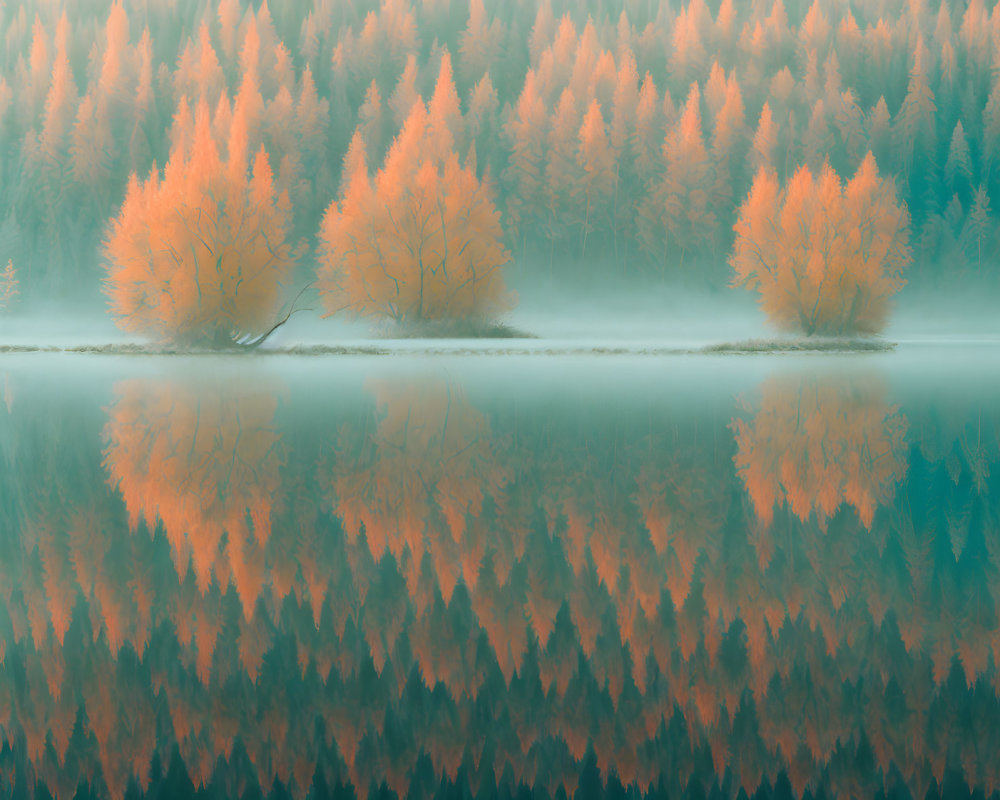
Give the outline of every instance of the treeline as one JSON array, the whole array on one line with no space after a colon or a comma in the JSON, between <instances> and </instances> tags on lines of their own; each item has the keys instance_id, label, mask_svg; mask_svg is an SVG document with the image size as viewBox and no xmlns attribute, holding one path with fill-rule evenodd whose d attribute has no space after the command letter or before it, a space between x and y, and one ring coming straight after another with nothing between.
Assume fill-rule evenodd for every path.
<instances>
[{"instance_id":1,"label":"treeline","mask_svg":"<svg viewBox=\"0 0 1000 800\"><path fill-rule=\"evenodd\" d=\"M553 263L567 281L579 276L581 260L595 273L654 273L717 286L727 282L733 222L758 167L768 166L784 181L802 164L817 172L826 161L840 176L852 175L870 150L910 211L915 259L909 278L937 282L989 270L999 233L990 200L1000 189L1000 84L994 74L1000 39L1000 13L980 0L962 4L862 0L849 6L828 0L807 4L714 2L525 0L297 2L277 6L228 0L174 3L150 0L133 4L30 2L0 8L0 263L14 262L22 297L60 295L99 285L106 223L118 211L131 173L146 177L194 127L194 109L203 101L214 113L242 95L251 154L264 145L279 189L289 196L295 234L312 244L325 209L340 196L342 166L354 133L359 130L370 169L376 169L418 98L430 100L446 55L452 63L460 111L450 124L456 151L494 193L509 250L521 265Z\"/></svg>"}]
</instances>

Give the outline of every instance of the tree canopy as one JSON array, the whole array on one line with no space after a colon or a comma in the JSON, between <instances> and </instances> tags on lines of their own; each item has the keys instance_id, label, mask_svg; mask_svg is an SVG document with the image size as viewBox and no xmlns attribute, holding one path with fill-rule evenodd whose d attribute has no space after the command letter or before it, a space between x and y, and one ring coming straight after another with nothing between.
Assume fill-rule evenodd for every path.
<instances>
[{"instance_id":1,"label":"tree canopy","mask_svg":"<svg viewBox=\"0 0 1000 800\"><path fill-rule=\"evenodd\" d=\"M247 151L248 108L242 95L238 97L231 115L227 99L222 96L213 121L221 123L228 140L224 154L220 154L206 100L199 101L191 131L178 113L176 140L162 174L154 167L144 182L133 176L121 210L112 223L106 245L109 266L106 289L119 326L160 340L199 344L223 345L266 334L275 323L282 298L282 284L289 278L295 255L288 240L290 211L287 195L276 190L267 152L261 147L251 161Z\"/></svg>"},{"instance_id":2,"label":"tree canopy","mask_svg":"<svg viewBox=\"0 0 1000 800\"><path fill-rule=\"evenodd\" d=\"M816 176L806 165L799 168L783 188L774 172L762 166L740 211L735 228L736 240L730 262L735 272L733 283L758 291L762 307L771 321L783 328L813 334L835 335L879 332L886 322L892 296L904 283L903 274L912 259L909 244L909 216L905 207L898 202L892 180L880 177L873 156L869 153L846 185L827 163Z\"/></svg>"}]
</instances>

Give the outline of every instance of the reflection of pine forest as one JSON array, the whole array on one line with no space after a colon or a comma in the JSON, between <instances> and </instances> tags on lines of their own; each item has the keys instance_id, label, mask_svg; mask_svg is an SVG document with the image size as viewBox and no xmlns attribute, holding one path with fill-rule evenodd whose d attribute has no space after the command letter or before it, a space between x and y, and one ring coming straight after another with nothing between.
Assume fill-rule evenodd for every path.
<instances>
[{"instance_id":1,"label":"reflection of pine forest","mask_svg":"<svg viewBox=\"0 0 1000 800\"><path fill-rule=\"evenodd\" d=\"M214 344L263 336L299 287L316 285L323 310L410 320L494 315L512 306L509 278L551 273L561 286L655 275L707 289L738 283L760 291L762 306L777 324L810 332L875 332L884 325L887 299L907 280L923 286L950 286L991 272L999 231L991 200L999 190L1000 85L996 76L1000 13L987 2L733 2L406 0L276 3L231 1L94 3L27 2L0 6L0 265L0 306L104 289L123 328L148 337ZM800 320L803 307L821 310Z\"/></svg>"},{"instance_id":2,"label":"reflection of pine forest","mask_svg":"<svg viewBox=\"0 0 1000 800\"><path fill-rule=\"evenodd\" d=\"M740 790L836 796L907 790L918 798L966 783L992 793L1000 781L997 646L997 414L987 403L894 405L882 380L794 374L768 379L738 400L703 404L621 397L610 405L556 397L474 399L456 379L385 377L340 384L336 397L224 378L130 378L117 382L104 402L7 378L0 437L4 458L18 473L0 483L0 506L13 525L3 529L0 698L4 791L27 792L37 783L66 798L83 782L100 796L149 787L209 787L228 795L279 786L296 797L335 791L458 792L569 796L586 785L672 796L735 796Z\"/></svg>"},{"instance_id":3,"label":"reflection of pine forest","mask_svg":"<svg viewBox=\"0 0 1000 800\"><path fill-rule=\"evenodd\" d=\"M987 304L1000 284L1000 6L989 0L417 0L0 0L0 325L20 338L110 318L124 331L110 345L0 344L0 795L14 797L574 798L993 798L1000 790L1000 416L994 352L979 339L945 352L906 336L898 351L880 339L902 290L912 312L953 289ZM728 288L750 290L770 324L799 337L673 351L650 344L429 345L426 338L527 338L555 321L595 329L627 302L616 337L654 323L677 332L699 315L720 330L744 313ZM370 333L422 341L358 346L351 326L328 326L343 344L296 342L245 358L300 311L370 324ZM853 355L758 354L754 350L853 349Z\"/></svg>"}]
</instances>

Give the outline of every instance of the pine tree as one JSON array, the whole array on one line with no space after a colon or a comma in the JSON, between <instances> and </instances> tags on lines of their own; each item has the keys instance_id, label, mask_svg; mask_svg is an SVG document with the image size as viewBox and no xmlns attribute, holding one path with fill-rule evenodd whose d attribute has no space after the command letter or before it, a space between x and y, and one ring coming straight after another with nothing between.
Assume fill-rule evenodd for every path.
<instances>
[{"instance_id":1,"label":"pine tree","mask_svg":"<svg viewBox=\"0 0 1000 800\"><path fill-rule=\"evenodd\" d=\"M777 126L774 121L769 102L765 102L761 112L757 128L753 138L753 144L751 156L751 164L755 172L761 169L777 169Z\"/></svg>"},{"instance_id":2,"label":"pine tree","mask_svg":"<svg viewBox=\"0 0 1000 800\"><path fill-rule=\"evenodd\" d=\"M113 3L105 27L105 49L98 84L100 95L109 103L116 107L125 103L127 99L124 62L129 40L129 28L128 17L122 4L119 0Z\"/></svg>"},{"instance_id":3,"label":"pine tree","mask_svg":"<svg viewBox=\"0 0 1000 800\"><path fill-rule=\"evenodd\" d=\"M442 56L435 88L428 106L428 112L433 123L447 126L450 136L450 145L461 151L465 149L465 140L464 123L460 106L460 101L455 87L450 54L444 49ZM431 137L435 140L441 137Z\"/></svg>"},{"instance_id":4,"label":"pine tree","mask_svg":"<svg viewBox=\"0 0 1000 800\"><path fill-rule=\"evenodd\" d=\"M716 218L724 223L723 227L728 231L733 214L735 197L743 194L744 180L742 166L745 157L748 135L741 91L735 76L731 76L726 83L723 103L715 117L711 148L711 158L714 176L710 197L710 203Z\"/></svg>"},{"instance_id":5,"label":"pine tree","mask_svg":"<svg viewBox=\"0 0 1000 800\"><path fill-rule=\"evenodd\" d=\"M376 81L372 80L366 91L364 101L359 109L357 117L359 127L364 138L366 149L373 157L378 158L383 151L384 131L383 109L380 95Z\"/></svg>"},{"instance_id":6,"label":"pine tree","mask_svg":"<svg viewBox=\"0 0 1000 800\"><path fill-rule=\"evenodd\" d=\"M33 124L42 110L52 73L52 64L48 50L48 35L37 12L32 27L32 35L29 59L30 69L29 78L30 82L27 125Z\"/></svg>"},{"instance_id":7,"label":"pine tree","mask_svg":"<svg viewBox=\"0 0 1000 800\"><path fill-rule=\"evenodd\" d=\"M819 0L813 0L799 28L798 35L800 51L804 53L815 53L821 56L825 55L828 46L831 33L831 26L820 6Z\"/></svg>"},{"instance_id":8,"label":"pine tree","mask_svg":"<svg viewBox=\"0 0 1000 800\"><path fill-rule=\"evenodd\" d=\"M673 119L666 119L661 107L658 91L651 75L647 71L640 86L639 97L636 109L636 125L632 145L637 175L649 180L657 174L657 167L660 163L659 154L662 143L662 131L665 124L672 124Z\"/></svg>"},{"instance_id":9,"label":"pine tree","mask_svg":"<svg viewBox=\"0 0 1000 800\"><path fill-rule=\"evenodd\" d=\"M609 144L600 104L594 98L585 114L579 131L576 158L578 173L574 188L577 195L576 205L582 208L582 229L581 258L586 257L588 236L597 226L608 222L609 200L613 195L615 179L615 155Z\"/></svg>"},{"instance_id":10,"label":"pine tree","mask_svg":"<svg viewBox=\"0 0 1000 800\"><path fill-rule=\"evenodd\" d=\"M979 148L980 158L980 167L982 178L990 188L1000 187L1000 75L994 81L982 115L982 131Z\"/></svg>"},{"instance_id":11,"label":"pine tree","mask_svg":"<svg viewBox=\"0 0 1000 800\"><path fill-rule=\"evenodd\" d=\"M640 96L638 74L634 56L628 50L621 58L611 105L610 142L615 164L612 212L612 227L616 257L622 261L623 266L627 264L629 235L639 183L637 170L638 153L636 149L637 119ZM656 98L646 98L647 105L652 100L655 106Z\"/></svg>"},{"instance_id":12,"label":"pine tree","mask_svg":"<svg viewBox=\"0 0 1000 800\"><path fill-rule=\"evenodd\" d=\"M614 57L610 50L602 50L594 67L589 89L585 96L589 100L596 99L602 107L610 108L617 81L618 71Z\"/></svg>"},{"instance_id":13,"label":"pine tree","mask_svg":"<svg viewBox=\"0 0 1000 800\"><path fill-rule=\"evenodd\" d=\"M732 52L735 46L737 12L733 0L722 0L715 21L715 30L717 46L720 52Z\"/></svg>"},{"instance_id":14,"label":"pine tree","mask_svg":"<svg viewBox=\"0 0 1000 800\"><path fill-rule=\"evenodd\" d=\"M706 109L710 118L715 119L725 102L727 83L725 72L716 60L710 70L708 79L705 84L704 94Z\"/></svg>"},{"instance_id":15,"label":"pine tree","mask_svg":"<svg viewBox=\"0 0 1000 800\"><path fill-rule=\"evenodd\" d=\"M993 260L998 240L996 223L991 217L990 198L985 188L981 185L973 196L972 205L962 230L960 238L967 261L971 264L975 264L977 272L982 273L984 254L988 260Z\"/></svg>"},{"instance_id":16,"label":"pine tree","mask_svg":"<svg viewBox=\"0 0 1000 800\"><path fill-rule=\"evenodd\" d=\"M942 3L939 7L935 23L934 40L940 45L951 42L953 35L953 27L951 19L950 10L948 4Z\"/></svg>"},{"instance_id":17,"label":"pine tree","mask_svg":"<svg viewBox=\"0 0 1000 800\"><path fill-rule=\"evenodd\" d=\"M581 100L588 98L592 87L596 68L601 52L593 19L589 17L576 45L568 84L574 96Z\"/></svg>"},{"instance_id":18,"label":"pine tree","mask_svg":"<svg viewBox=\"0 0 1000 800\"><path fill-rule=\"evenodd\" d=\"M401 74L389 99L389 107L392 113L394 125L400 127L408 116L414 104L421 99L416 87L418 67L415 54L409 54L405 68Z\"/></svg>"},{"instance_id":19,"label":"pine tree","mask_svg":"<svg viewBox=\"0 0 1000 800\"><path fill-rule=\"evenodd\" d=\"M852 12L848 9L837 27L836 44L836 50L840 62L851 72L847 77L849 83L856 84L856 73L862 63L863 44L863 36L859 26Z\"/></svg>"},{"instance_id":20,"label":"pine tree","mask_svg":"<svg viewBox=\"0 0 1000 800\"><path fill-rule=\"evenodd\" d=\"M543 178L545 167L548 118L544 104L537 91L534 71L529 70L521 94L505 127L510 153L509 164L504 174L504 182L507 188L507 208L510 227L515 236L524 237L529 227L529 220L540 218L543 206Z\"/></svg>"},{"instance_id":21,"label":"pine tree","mask_svg":"<svg viewBox=\"0 0 1000 800\"><path fill-rule=\"evenodd\" d=\"M295 110L296 122L301 135L303 156L316 168L321 166L324 160L330 113L329 100L319 98L311 68L307 65L301 74L299 93Z\"/></svg>"},{"instance_id":22,"label":"pine tree","mask_svg":"<svg viewBox=\"0 0 1000 800\"><path fill-rule=\"evenodd\" d=\"M499 105L498 94L488 73L486 72L471 91L467 106L468 110L465 117L465 128L470 144L477 154L483 154L482 164L477 165L481 176L486 167L496 168L501 146L499 140Z\"/></svg>"},{"instance_id":23,"label":"pine tree","mask_svg":"<svg viewBox=\"0 0 1000 800\"><path fill-rule=\"evenodd\" d=\"M570 87L563 90L548 127L547 160L545 168L546 228L551 245L550 253L554 252L555 241L561 240L579 217L577 205L578 194L576 184L578 174L576 162L577 139L580 121L577 109L577 102Z\"/></svg>"},{"instance_id":24,"label":"pine tree","mask_svg":"<svg viewBox=\"0 0 1000 800\"><path fill-rule=\"evenodd\" d=\"M711 165L704 143L701 124L700 93L697 83L692 83L682 116L674 129L665 138L662 152L664 167L662 175L640 206L638 220L640 244L647 253L665 262L669 253L676 253L682 270L686 255L714 241L716 220L709 204L709 193L713 180Z\"/></svg>"},{"instance_id":25,"label":"pine tree","mask_svg":"<svg viewBox=\"0 0 1000 800\"><path fill-rule=\"evenodd\" d=\"M703 72L707 62L707 52L702 37L702 19L700 11L704 6L696 0L692 0L686 8L682 7L673 27L673 49L670 59L671 71L676 74L680 81L688 81Z\"/></svg>"},{"instance_id":26,"label":"pine tree","mask_svg":"<svg viewBox=\"0 0 1000 800\"><path fill-rule=\"evenodd\" d=\"M865 120L865 131L868 138L870 149L878 163L893 165L895 162L890 159L892 131L892 124L884 97L879 97L878 101L868 113Z\"/></svg>"},{"instance_id":27,"label":"pine tree","mask_svg":"<svg viewBox=\"0 0 1000 800\"><path fill-rule=\"evenodd\" d=\"M616 62L620 64L625 59L631 56L634 60L634 46L635 30L629 19L627 11L623 8L619 16L616 28L616 41L614 55Z\"/></svg>"},{"instance_id":28,"label":"pine tree","mask_svg":"<svg viewBox=\"0 0 1000 800\"><path fill-rule=\"evenodd\" d=\"M72 180L87 190L92 204L90 209L102 218L106 217L110 210L110 191L112 187L112 172L114 162L112 133L107 114L99 112L93 95L87 94L79 104L69 144L69 151Z\"/></svg>"},{"instance_id":29,"label":"pine tree","mask_svg":"<svg viewBox=\"0 0 1000 800\"><path fill-rule=\"evenodd\" d=\"M77 90L70 66L67 53L68 21L64 11L57 30L56 46L51 83L45 100L42 128L37 141L35 169L39 178L45 212L48 220L56 220L61 218L68 195L70 163L67 158L74 111L77 101Z\"/></svg>"},{"instance_id":30,"label":"pine tree","mask_svg":"<svg viewBox=\"0 0 1000 800\"><path fill-rule=\"evenodd\" d=\"M898 113L893 128L894 147L900 154L900 166L905 176L910 177L916 158L933 161L933 149L936 142L936 108L934 95L928 82L927 69L928 55L922 39L918 38L906 96Z\"/></svg>"},{"instance_id":31,"label":"pine tree","mask_svg":"<svg viewBox=\"0 0 1000 800\"><path fill-rule=\"evenodd\" d=\"M294 92L296 83L295 68L291 54L283 43L279 42L273 50L274 62L270 70L270 79L268 83L268 93L276 94L283 89L290 94Z\"/></svg>"},{"instance_id":32,"label":"pine tree","mask_svg":"<svg viewBox=\"0 0 1000 800\"><path fill-rule=\"evenodd\" d=\"M538 10L529 37L529 47L530 63L533 68L537 67L542 53L551 42L556 29L555 18L552 11L551 0L543 0L538 5Z\"/></svg>"},{"instance_id":33,"label":"pine tree","mask_svg":"<svg viewBox=\"0 0 1000 800\"><path fill-rule=\"evenodd\" d=\"M469 9L469 18L465 29L459 38L459 71L464 86L471 87L478 83L487 73L496 71L504 45L505 31L502 22L496 18L488 20L483 0L470 0Z\"/></svg>"},{"instance_id":34,"label":"pine tree","mask_svg":"<svg viewBox=\"0 0 1000 800\"><path fill-rule=\"evenodd\" d=\"M237 41L237 27L239 20L239 0L219 0L217 13L220 25L220 39L224 55L227 61L231 63L235 60Z\"/></svg>"},{"instance_id":35,"label":"pine tree","mask_svg":"<svg viewBox=\"0 0 1000 800\"><path fill-rule=\"evenodd\" d=\"M824 102L822 98L816 101L813 107L809 123L804 135L802 145L802 161L814 171L818 171L824 162L828 161L830 156L833 142L832 133Z\"/></svg>"},{"instance_id":36,"label":"pine tree","mask_svg":"<svg viewBox=\"0 0 1000 800\"><path fill-rule=\"evenodd\" d=\"M972 178L973 174L969 146L961 120L956 123L951 138L945 168L945 177L947 182L948 190L964 199L971 191Z\"/></svg>"},{"instance_id":37,"label":"pine tree","mask_svg":"<svg viewBox=\"0 0 1000 800\"><path fill-rule=\"evenodd\" d=\"M873 152L878 160L877 142L866 137L865 124L862 111L852 90L848 89L841 94L834 122L845 157L847 162L841 166L846 169L859 163L865 154L867 148Z\"/></svg>"}]
</instances>

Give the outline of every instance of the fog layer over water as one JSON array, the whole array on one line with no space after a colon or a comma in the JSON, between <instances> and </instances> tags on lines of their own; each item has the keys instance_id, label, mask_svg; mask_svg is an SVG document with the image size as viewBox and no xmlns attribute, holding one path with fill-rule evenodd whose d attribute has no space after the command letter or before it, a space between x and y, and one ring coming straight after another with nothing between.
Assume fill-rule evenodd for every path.
<instances>
[{"instance_id":1,"label":"fog layer over water","mask_svg":"<svg viewBox=\"0 0 1000 800\"><path fill-rule=\"evenodd\" d=\"M502 319L519 333L539 340L464 342L463 347L497 349L507 347L545 349L549 348L628 347L637 350L659 347L687 348L760 339L781 339L786 335L766 323L751 295L740 293L722 294L665 286L608 290L595 297L571 293L549 286L522 288L520 305ZM997 294L989 285L948 292L905 291L897 301L893 317L881 339L890 342L909 343L996 341L1000 335L996 312ZM119 330L107 315L63 303L53 303L39 310L0 316L0 345L74 346L139 343L146 341ZM303 344L399 346L391 343L398 331L385 323L339 318L323 319L308 306L274 334L264 347L275 350ZM408 342L407 349L440 348L442 341Z\"/></svg>"}]
</instances>

